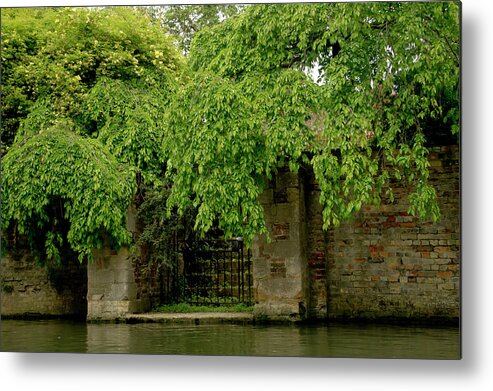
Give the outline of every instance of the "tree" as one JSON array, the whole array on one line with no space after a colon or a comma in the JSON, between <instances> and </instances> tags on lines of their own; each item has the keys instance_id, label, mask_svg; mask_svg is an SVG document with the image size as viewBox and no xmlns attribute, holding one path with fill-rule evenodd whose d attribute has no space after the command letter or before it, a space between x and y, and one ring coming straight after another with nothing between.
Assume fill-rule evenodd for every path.
<instances>
[{"instance_id":1,"label":"tree","mask_svg":"<svg viewBox=\"0 0 493 391\"><path fill-rule=\"evenodd\" d=\"M183 18L190 16L199 30L188 35L192 42L186 62L156 20L133 8L5 10L2 21L4 95L6 124L3 169L2 229L20 230L43 248L48 257L55 258L63 240L84 257L105 238L118 247L130 239L124 228L126 209L136 191L162 187L163 174L170 187L167 209L196 216L195 229L202 234L217 228L227 236L244 236L247 241L266 230L262 208L258 201L268 179L286 165L295 173L304 165L311 166L320 185L325 228L347 219L364 205L392 197L392 187L397 184L410 185L409 212L422 218L439 218L435 191L428 183L427 145L439 133L459 134L459 4L454 2L400 3L353 3L250 5L237 15L221 21L226 12L221 8L185 9ZM156 205L153 194L148 217L159 232L159 222L152 215ZM178 19L168 21L183 33L189 34Z\"/></svg>"},{"instance_id":2,"label":"tree","mask_svg":"<svg viewBox=\"0 0 493 391\"><path fill-rule=\"evenodd\" d=\"M58 250L66 240L82 259L91 256L93 248L108 240L115 248L129 243L130 236L125 227L127 209L136 191L145 185L159 187L166 163L162 148L163 128L163 113L182 77L184 60L162 29L143 14L128 8L68 8L56 10L8 10L4 13L2 31L5 47L2 55L16 60L2 64L10 75L5 98L10 104L11 119L7 141L12 142L2 160L2 230L12 229L28 236L33 244L40 243L48 258L57 258ZM25 21L36 21L33 31L25 27ZM23 95L17 101L15 94Z\"/></svg>"},{"instance_id":3,"label":"tree","mask_svg":"<svg viewBox=\"0 0 493 391\"><path fill-rule=\"evenodd\" d=\"M177 5L148 7L147 12L154 18L160 21L163 27L167 29L174 37L177 41L181 49L186 53L188 53L192 39L198 31L206 27L211 27L221 22L227 18L237 15L241 12L244 6L235 4L219 4L217 5Z\"/></svg>"},{"instance_id":4,"label":"tree","mask_svg":"<svg viewBox=\"0 0 493 391\"><path fill-rule=\"evenodd\" d=\"M167 205L183 209L192 204L198 209L196 229L204 233L216 225L228 235L243 235L250 241L254 234L266 231L258 195L262 192L264 180L287 164L295 173L302 164L310 164L320 185L325 228L348 218L366 204L379 204L384 196L392 199L392 186L397 182L411 186L409 212L422 218L439 219L435 190L428 184L427 140L433 137L436 125L454 134L458 134L459 112L459 4L452 2L412 3L352 3L251 5L240 15L197 33L191 45L189 61L195 77L178 93L167 114L168 133L165 139L168 157L168 178L174 185Z\"/></svg>"},{"instance_id":5,"label":"tree","mask_svg":"<svg viewBox=\"0 0 493 391\"><path fill-rule=\"evenodd\" d=\"M39 49L46 41L46 31L54 22L58 9L36 9L28 10L20 8L18 9L2 9L2 49L1 53L2 89L2 122L1 137L2 141L1 150L3 155L13 143L21 120L26 117L34 101L33 91L25 77L23 70L36 55Z\"/></svg>"},{"instance_id":6,"label":"tree","mask_svg":"<svg viewBox=\"0 0 493 391\"><path fill-rule=\"evenodd\" d=\"M22 235L26 235L34 251L38 251L50 261L60 262L60 250L66 240L74 251L80 255L80 260L91 258L93 249L102 246L106 232L111 244L116 247L129 243L131 238L125 227L126 211L135 189L135 173L129 166L121 165L111 153L97 140L79 136L61 123L45 130L37 136L24 139L13 147L3 160L2 192L3 204L3 223L12 221L17 232Z\"/></svg>"}]
</instances>

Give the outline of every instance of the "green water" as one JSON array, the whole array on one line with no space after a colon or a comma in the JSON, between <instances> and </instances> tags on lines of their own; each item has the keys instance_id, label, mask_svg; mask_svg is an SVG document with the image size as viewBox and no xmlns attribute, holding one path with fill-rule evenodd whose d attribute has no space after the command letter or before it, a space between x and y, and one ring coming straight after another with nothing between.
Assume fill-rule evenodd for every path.
<instances>
[{"instance_id":1,"label":"green water","mask_svg":"<svg viewBox=\"0 0 493 391\"><path fill-rule=\"evenodd\" d=\"M392 325L355 325L347 324L286 326L258 325L171 325L147 323L139 324L90 324L56 320L36 321L2 320L1 325L0 350L14 352L73 352L106 353L218 355L279 356L387 358L460 359L460 342L459 329L455 327L407 327Z\"/></svg>"}]
</instances>

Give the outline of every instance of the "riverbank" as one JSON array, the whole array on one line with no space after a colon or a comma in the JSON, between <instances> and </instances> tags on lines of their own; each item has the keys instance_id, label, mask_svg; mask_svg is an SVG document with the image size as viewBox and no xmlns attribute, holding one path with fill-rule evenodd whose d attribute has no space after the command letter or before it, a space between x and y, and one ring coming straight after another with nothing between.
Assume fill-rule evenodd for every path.
<instances>
[{"instance_id":1,"label":"riverbank","mask_svg":"<svg viewBox=\"0 0 493 391\"><path fill-rule=\"evenodd\" d=\"M365 325L372 324L406 326L439 327L460 327L460 319L449 317L409 318L394 317L376 318L342 318L295 320L291 319L274 319L262 316L256 316L251 312L203 311L201 312L156 312L129 314L122 318L110 320L87 320L85 315L81 314L75 315L50 315L35 313L27 313L16 315L0 315L0 320L25 320L29 321L50 320L70 320L85 323L126 323L130 324L147 323L154 323L186 325L211 324L269 324L273 325L292 324L310 324L314 325L323 324L356 325Z\"/></svg>"},{"instance_id":2,"label":"riverbank","mask_svg":"<svg viewBox=\"0 0 493 391\"><path fill-rule=\"evenodd\" d=\"M252 313L246 312L195 312L193 313L154 313L132 314L128 314L125 318L126 323L161 323L184 324L215 324L219 323L242 324L254 324L254 317Z\"/></svg>"}]
</instances>

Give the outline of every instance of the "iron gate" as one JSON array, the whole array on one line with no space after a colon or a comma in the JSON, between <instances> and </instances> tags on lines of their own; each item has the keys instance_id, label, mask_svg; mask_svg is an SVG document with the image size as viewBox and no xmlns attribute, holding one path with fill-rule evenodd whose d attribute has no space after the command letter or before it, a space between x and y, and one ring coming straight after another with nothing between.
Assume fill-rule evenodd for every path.
<instances>
[{"instance_id":1,"label":"iron gate","mask_svg":"<svg viewBox=\"0 0 493 391\"><path fill-rule=\"evenodd\" d=\"M184 302L196 305L228 305L241 304L252 305L251 253L249 249L246 249L242 238L229 240L209 239L190 242L177 242L177 255L174 267L168 270L163 282L165 283L165 293L162 302Z\"/></svg>"}]
</instances>

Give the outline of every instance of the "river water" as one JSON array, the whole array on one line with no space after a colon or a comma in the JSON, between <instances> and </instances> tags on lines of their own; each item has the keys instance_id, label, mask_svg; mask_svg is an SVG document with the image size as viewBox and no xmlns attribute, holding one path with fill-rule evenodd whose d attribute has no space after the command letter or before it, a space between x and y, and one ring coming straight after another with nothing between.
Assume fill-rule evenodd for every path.
<instances>
[{"instance_id":1,"label":"river water","mask_svg":"<svg viewBox=\"0 0 493 391\"><path fill-rule=\"evenodd\" d=\"M175 355L225 355L323 357L389 358L460 359L460 336L458 327L423 327L373 324L357 325L353 324L289 325L236 325L232 324L198 325L173 325L154 323L130 324L99 324L54 320L32 321L10 320L2 320L0 335L0 350L12 352L73 352L106 353L162 354Z\"/></svg>"}]
</instances>

